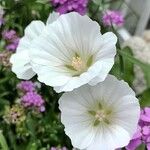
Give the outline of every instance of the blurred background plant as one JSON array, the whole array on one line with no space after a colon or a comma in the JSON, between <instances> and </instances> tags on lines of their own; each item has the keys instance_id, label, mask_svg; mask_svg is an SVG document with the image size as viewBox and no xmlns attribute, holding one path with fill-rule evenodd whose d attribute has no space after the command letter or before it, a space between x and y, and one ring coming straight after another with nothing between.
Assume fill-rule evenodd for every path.
<instances>
[{"instance_id":1,"label":"blurred background plant","mask_svg":"<svg viewBox=\"0 0 150 150\"><path fill-rule=\"evenodd\" d=\"M58 109L58 104L57 102L61 94L56 94L52 88L38 82L33 77L32 81L20 81L11 71L11 65L9 61L11 54L15 52L20 38L23 36L25 27L33 20L41 19L44 22L52 11L56 11L62 14L67 13L72 11L76 11L82 15L87 14L94 20L96 20L101 26L101 32L103 33L107 31L113 31L119 38L117 45L118 55L117 53L115 64L111 72L120 79L123 79L129 83L132 88L136 91L137 97L140 99L141 107L150 107L150 35L150 31L143 32L143 36L131 36L136 32L133 30L135 25L129 23L128 19L133 15L136 19L135 24L138 22L139 17L125 0L1 0L0 3L0 77L0 149L5 150L61 150L72 149L71 143L69 139L65 134L63 125L60 122L60 113ZM125 5L130 11L125 14L124 12ZM144 150L144 146L140 149Z\"/></svg>"}]
</instances>

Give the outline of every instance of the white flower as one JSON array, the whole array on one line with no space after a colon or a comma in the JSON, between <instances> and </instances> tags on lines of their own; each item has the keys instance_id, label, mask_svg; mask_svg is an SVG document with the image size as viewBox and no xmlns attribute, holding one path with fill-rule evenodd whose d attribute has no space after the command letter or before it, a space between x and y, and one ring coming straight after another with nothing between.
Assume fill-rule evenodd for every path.
<instances>
[{"instance_id":1,"label":"white flower","mask_svg":"<svg viewBox=\"0 0 150 150\"><path fill-rule=\"evenodd\" d=\"M136 130L139 117L140 113L140 108L139 103L137 98L136 100L135 94L132 89L128 85L128 84L123 81L117 80L114 76L108 75L105 81L100 83L95 86L86 85L74 90L74 91L63 94L59 101L59 107L61 111L61 120L65 127L65 131L67 135L71 138L73 146L79 149L94 150L114 150L114 149L126 146L129 142Z\"/></svg>"},{"instance_id":2,"label":"white flower","mask_svg":"<svg viewBox=\"0 0 150 150\"><path fill-rule=\"evenodd\" d=\"M29 55L31 50L30 47L32 43L42 32L45 28L45 24L43 22L39 21L32 21L26 28L24 37L22 37L17 48L17 50L15 54L13 54L10 60L10 61L12 64L12 70L15 74L16 72L17 77L21 79L28 79L32 78L35 74L35 73L32 69L30 62L31 62ZM59 16L59 14L54 12L55 13L50 14L50 15L47 21L46 25L50 24L56 20Z\"/></svg>"},{"instance_id":3,"label":"white flower","mask_svg":"<svg viewBox=\"0 0 150 150\"><path fill-rule=\"evenodd\" d=\"M57 92L66 91L70 91L83 85L87 83L94 85L104 80L112 67L114 63L114 57L116 53L116 47L115 45L117 41L117 37L113 33L109 32L102 35L100 32L100 28L99 24L92 20L87 16L82 16L77 13L73 12L61 16L52 24L46 27L46 29L32 45L32 56L31 54L33 69L37 73L39 81L43 82L48 85L53 87Z\"/></svg>"}]
</instances>

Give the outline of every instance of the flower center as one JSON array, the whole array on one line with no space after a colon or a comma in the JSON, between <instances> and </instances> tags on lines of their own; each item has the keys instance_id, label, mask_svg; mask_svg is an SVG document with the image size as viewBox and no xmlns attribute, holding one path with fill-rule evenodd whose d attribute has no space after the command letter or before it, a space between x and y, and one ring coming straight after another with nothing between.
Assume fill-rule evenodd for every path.
<instances>
[{"instance_id":1,"label":"flower center","mask_svg":"<svg viewBox=\"0 0 150 150\"><path fill-rule=\"evenodd\" d=\"M105 120L107 116L104 110L98 110L95 115L95 119L101 121Z\"/></svg>"},{"instance_id":2,"label":"flower center","mask_svg":"<svg viewBox=\"0 0 150 150\"><path fill-rule=\"evenodd\" d=\"M88 69L93 63L93 55L87 57L87 61L86 59L82 59L78 53L75 53L74 57L72 57L70 64L66 64L65 66L68 70L69 68L69 70L73 76L78 76L84 72L86 72Z\"/></svg>"},{"instance_id":3,"label":"flower center","mask_svg":"<svg viewBox=\"0 0 150 150\"><path fill-rule=\"evenodd\" d=\"M84 70L86 66L85 65L85 64L81 58L82 57L76 56L74 57L73 57L71 65L74 69L80 72Z\"/></svg>"},{"instance_id":4,"label":"flower center","mask_svg":"<svg viewBox=\"0 0 150 150\"><path fill-rule=\"evenodd\" d=\"M96 111L88 111L90 115L92 115L94 117L94 121L93 125L96 126L100 124L101 123L111 124L110 123L110 116L112 113L112 111L107 108L105 108L100 104L99 103L98 108Z\"/></svg>"}]
</instances>

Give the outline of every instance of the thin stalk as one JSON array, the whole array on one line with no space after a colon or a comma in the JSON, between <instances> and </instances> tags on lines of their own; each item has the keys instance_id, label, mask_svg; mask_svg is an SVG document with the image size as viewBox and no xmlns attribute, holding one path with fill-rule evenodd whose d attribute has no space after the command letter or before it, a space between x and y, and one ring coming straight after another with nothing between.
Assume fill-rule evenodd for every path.
<instances>
[{"instance_id":1,"label":"thin stalk","mask_svg":"<svg viewBox=\"0 0 150 150\"><path fill-rule=\"evenodd\" d=\"M122 79L124 72L124 61L123 56L118 52L121 51L121 47L119 39L119 35L118 34L114 28L112 24L112 30L116 35L118 37L118 41L116 45L117 47L117 54L119 55L120 69L120 76Z\"/></svg>"}]
</instances>

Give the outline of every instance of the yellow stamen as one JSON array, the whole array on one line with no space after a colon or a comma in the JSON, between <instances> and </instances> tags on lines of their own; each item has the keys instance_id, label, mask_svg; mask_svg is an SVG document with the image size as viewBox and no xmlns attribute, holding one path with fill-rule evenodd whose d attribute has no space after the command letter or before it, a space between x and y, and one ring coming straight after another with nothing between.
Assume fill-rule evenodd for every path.
<instances>
[{"instance_id":1,"label":"yellow stamen","mask_svg":"<svg viewBox=\"0 0 150 150\"><path fill-rule=\"evenodd\" d=\"M73 57L71 65L75 70L79 71L79 72L84 70L85 68L85 64L82 60L81 57L77 56L75 57Z\"/></svg>"}]
</instances>

